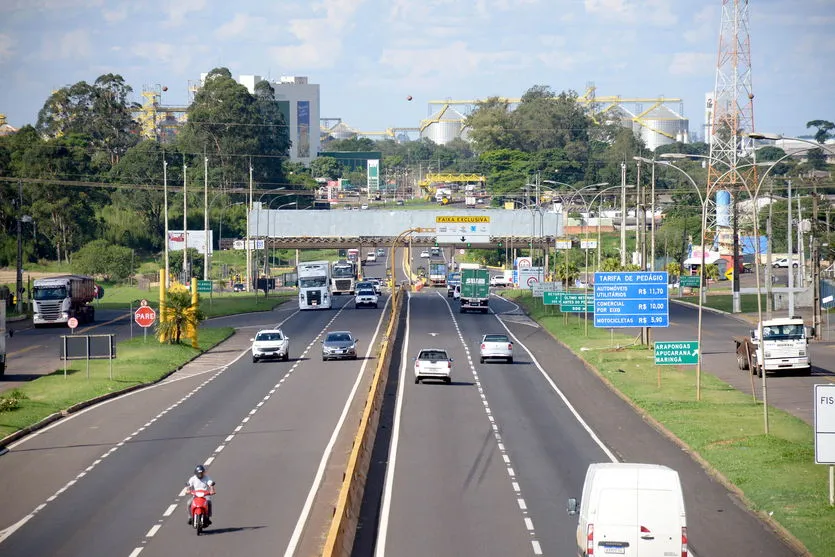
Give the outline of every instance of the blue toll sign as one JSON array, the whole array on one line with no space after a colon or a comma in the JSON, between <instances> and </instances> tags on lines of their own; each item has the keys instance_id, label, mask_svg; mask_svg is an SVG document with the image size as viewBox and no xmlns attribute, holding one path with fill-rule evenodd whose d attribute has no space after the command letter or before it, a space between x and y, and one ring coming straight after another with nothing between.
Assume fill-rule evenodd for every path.
<instances>
[{"instance_id":1,"label":"blue toll sign","mask_svg":"<svg viewBox=\"0 0 835 557\"><path fill-rule=\"evenodd\" d=\"M594 299L594 327L608 328L649 327L669 327L668 276L666 272L595 272Z\"/></svg>"}]
</instances>

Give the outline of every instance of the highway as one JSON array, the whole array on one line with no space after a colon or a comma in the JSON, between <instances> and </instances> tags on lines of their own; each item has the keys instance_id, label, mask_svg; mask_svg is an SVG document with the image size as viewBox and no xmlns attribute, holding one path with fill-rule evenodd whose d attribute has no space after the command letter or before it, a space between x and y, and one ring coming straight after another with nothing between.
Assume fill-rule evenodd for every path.
<instances>
[{"instance_id":1,"label":"highway","mask_svg":"<svg viewBox=\"0 0 835 557\"><path fill-rule=\"evenodd\" d=\"M385 467L371 475L353 555L397 556L450 555L508 556L539 555L566 556L576 554L575 532L577 521L565 513L566 498L579 496L587 466L592 462L619 461L660 463L678 470L684 485L691 553L700 557L735 555L785 557L796 554L673 442L662 436L592 374L577 359L528 318L513 303L493 298L490 305L499 315L459 314L440 288L410 294L402 363L396 378L397 392L391 397L390 446L374 448ZM423 347L447 348L453 358L453 384L429 383L413 384L412 375L413 356ZM516 340L515 364L478 364L478 344L483 333L511 332Z\"/></svg>"},{"instance_id":2,"label":"highway","mask_svg":"<svg viewBox=\"0 0 835 557\"><path fill-rule=\"evenodd\" d=\"M353 297L337 297L334 310L298 312L290 303L273 312L227 318L225 323L242 328L214 358L223 358L223 364L193 374L179 372L160 384L85 410L11 446L10 452L0 457L0 553L5 557L99 555L134 557L184 555L204 556L293 554L303 535L306 521L335 439L362 378L373 371L372 352L385 309L354 309ZM214 524L200 540L187 525L183 485L198 463L209 464L209 474L217 483ZM259 328L278 323L291 339L291 361L251 363L248 338ZM360 338L360 358L355 361L321 362L319 344L323 331L347 328Z\"/></svg>"},{"instance_id":3,"label":"highway","mask_svg":"<svg viewBox=\"0 0 835 557\"><path fill-rule=\"evenodd\" d=\"M787 411L812 425L813 419L813 384L835 382L835 342L812 342L808 346L813 365L813 372L811 376L798 375L790 373L768 375L768 405ZM738 369L733 336L746 336L755 326L730 316L703 310L702 343L703 371L714 375L743 392L751 394L751 372ZM697 309L673 302L670 306L670 328L653 328L653 340L697 340ZM754 377L756 397L762 398L761 379ZM628 332L638 335L637 329Z\"/></svg>"}]
</instances>

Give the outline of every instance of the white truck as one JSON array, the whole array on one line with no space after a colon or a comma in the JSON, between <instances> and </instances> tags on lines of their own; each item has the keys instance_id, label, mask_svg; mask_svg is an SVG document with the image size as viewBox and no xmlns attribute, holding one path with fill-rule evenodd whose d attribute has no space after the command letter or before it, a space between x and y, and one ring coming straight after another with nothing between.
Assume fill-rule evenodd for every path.
<instances>
[{"instance_id":1,"label":"white truck","mask_svg":"<svg viewBox=\"0 0 835 557\"><path fill-rule=\"evenodd\" d=\"M92 277L80 275L63 275L54 277L38 279L33 282L33 325L37 327L68 322L70 318L75 318L81 323L92 323L95 319L95 310L91 303L96 298L97 288Z\"/></svg>"},{"instance_id":2,"label":"white truck","mask_svg":"<svg viewBox=\"0 0 835 557\"><path fill-rule=\"evenodd\" d=\"M314 261L299 264L297 268L299 295L299 309L328 309L332 308L330 261Z\"/></svg>"},{"instance_id":3,"label":"white truck","mask_svg":"<svg viewBox=\"0 0 835 557\"><path fill-rule=\"evenodd\" d=\"M357 263L347 260L340 260L333 263L331 279L332 291L333 295L348 294L353 295L355 291L355 287L357 275Z\"/></svg>"},{"instance_id":4,"label":"white truck","mask_svg":"<svg viewBox=\"0 0 835 557\"><path fill-rule=\"evenodd\" d=\"M763 321L762 325L763 343L759 338L759 326L751 331L748 337L735 337L736 350L738 365L741 370L749 370L761 377L763 373L790 371L811 375L811 363L808 347L810 335L801 317L790 318L779 318Z\"/></svg>"}]
</instances>

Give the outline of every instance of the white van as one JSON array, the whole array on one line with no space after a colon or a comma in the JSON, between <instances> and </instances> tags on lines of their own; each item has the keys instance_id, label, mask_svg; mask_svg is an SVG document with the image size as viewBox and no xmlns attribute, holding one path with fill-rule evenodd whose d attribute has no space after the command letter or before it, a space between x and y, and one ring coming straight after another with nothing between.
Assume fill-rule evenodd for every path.
<instances>
[{"instance_id":1,"label":"white van","mask_svg":"<svg viewBox=\"0 0 835 557\"><path fill-rule=\"evenodd\" d=\"M662 465L627 463L593 463L588 468L580 501L569 498L567 512L571 515L579 514L577 533L578 554L584 557L617 555L627 557L688 557L685 505L678 472Z\"/></svg>"}]
</instances>

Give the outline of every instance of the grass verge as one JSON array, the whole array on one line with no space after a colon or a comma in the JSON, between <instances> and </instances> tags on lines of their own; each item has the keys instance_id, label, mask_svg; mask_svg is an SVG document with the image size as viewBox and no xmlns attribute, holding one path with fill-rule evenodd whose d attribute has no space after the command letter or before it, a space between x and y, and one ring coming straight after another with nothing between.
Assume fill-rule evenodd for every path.
<instances>
[{"instance_id":1,"label":"grass verge","mask_svg":"<svg viewBox=\"0 0 835 557\"><path fill-rule=\"evenodd\" d=\"M733 298L732 294L708 294L703 306L731 313L733 309ZM741 309L743 313L757 313L757 294L740 294ZM676 299L695 304L699 303L698 295L694 296L684 296ZM766 307L766 294L761 294L761 300L763 311Z\"/></svg>"},{"instance_id":2,"label":"grass verge","mask_svg":"<svg viewBox=\"0 0 835 557\"><path fill-rule=\"evenodd\" d=\"M141 337L119 342L117 346L117 357L113 362L113 381L109 380L109 362L105 360L91 360L90 365L90 379L87 379L86 361L69 361L66 379L62 369L49 375L38 378L0 396L0 439L33 424L54 413L59 412L81 402L112 392L158 380L203 352L215 346L233 334L234 330L228 327L206 327L200 329L199 350L185 344L177 345L160 344L151 339L146 344Z\"/></svg>"},{"instance_id":3,"label":"grass verge","mask_svg":"<svg viewBox=\"0 0 835 557\"><path fill-rule=\"evenodd\" d=\"M271 293L267 298L261 294L257 296L247 293L222 292L224 293L214 293L210 296L205 294L201 295L201 308L208 318L259 311L267 311L288 300L296 297L296 292L287 292ZM97 309L115 309L129 311L131 303L143 299L156 306L159 300L159 293L158 288L147 290L126 286L105 286L105 294L103 299L95 303Z\"/></svg>"},{"instance_id":4,"label":"grass verge","mask_svg":"<svg viewBox=\"0 0 835 557\"><path fill-rule=\"evenodd\" d=\"M740 489L754 510L768 514L804 544L813 555L831 555L835 542L835 509L827 504L827 467L814 464L813 430L805 422L780 410L770 409L770 436L763 435L763 406L709 373L702 375L702 402L695 402L695 370L693 366L663 366L661 387L657 387L657 372L652 353L647 347L629 346L635 339L621 334L614 334L614 344L625 348L613 348L609 329L589 328L589 337L584 337L583 323L571 314L565 325L563 316L522 291L509 291L503 294L522 305L533 318L570 348L576 355L592 366L617 389L694 450L719 473Z\"/></svg>"}]
</instances>

